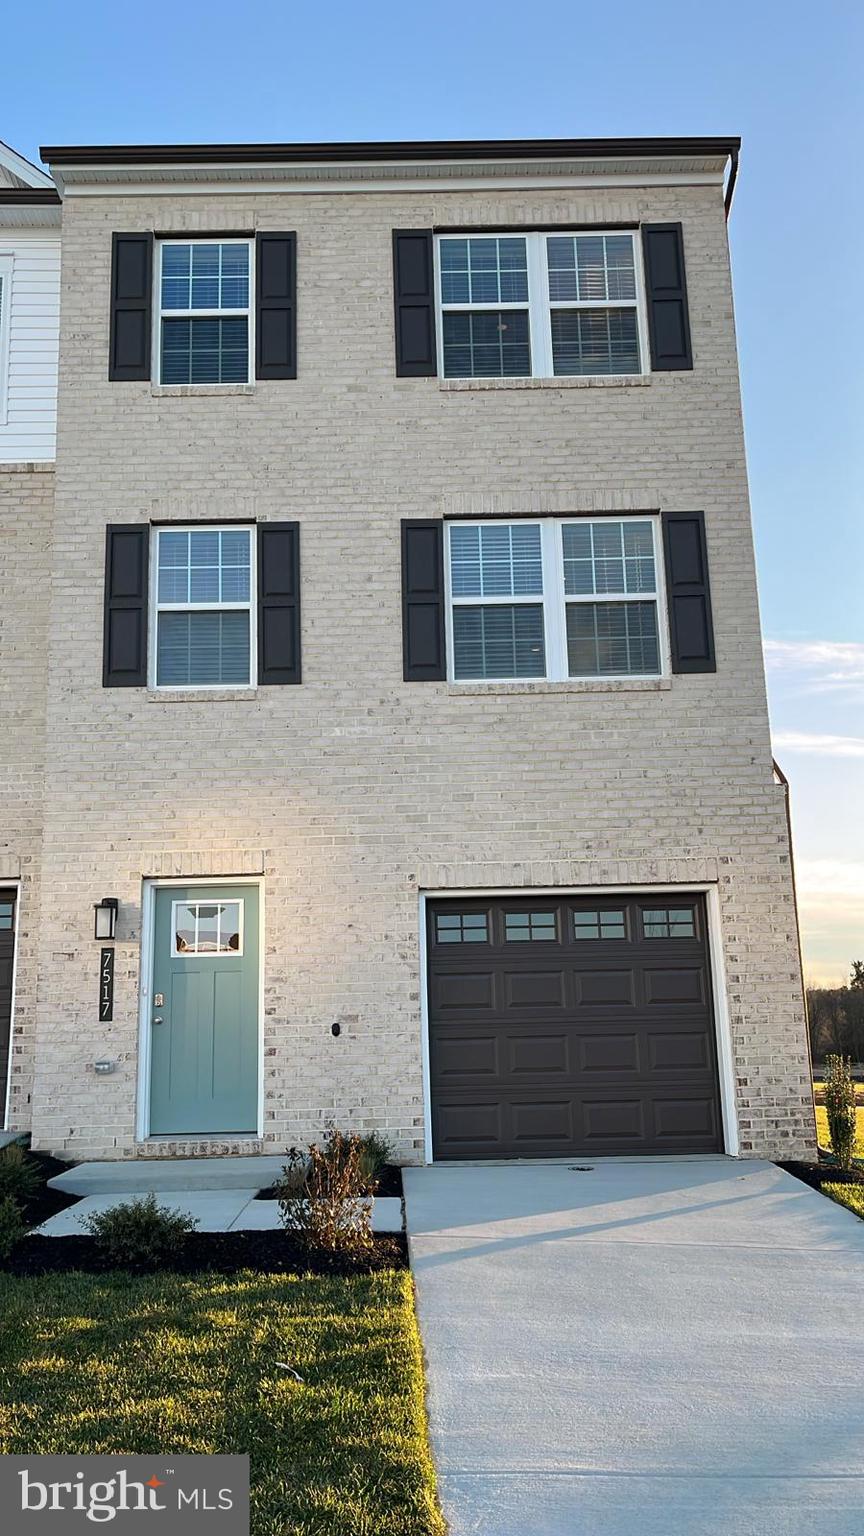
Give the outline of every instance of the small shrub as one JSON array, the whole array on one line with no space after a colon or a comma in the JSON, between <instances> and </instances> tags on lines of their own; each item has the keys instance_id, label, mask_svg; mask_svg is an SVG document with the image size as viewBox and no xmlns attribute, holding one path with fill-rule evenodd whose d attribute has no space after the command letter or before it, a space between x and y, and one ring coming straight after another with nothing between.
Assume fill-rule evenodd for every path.
<instances>
[{"instance_id":1,"label":"small shrub","mask_svg":"<svg viewBox=\"0 0 864 1536\"><path fill-rule=\"evenodd\" d=\"M197 1221L182 1213L157 1204L155 1195L151 1194L92 1214L83 1222L99 1249L113 1265L142 1269L154 1268L166 1264L175 1250L198 1225Z\"/></svg>"},{"instance_id":2,"label":"small shrub","mask_svg":"<svg viewBox=\"0 0 864 1536\"><path fill-rule=\"evenodd\" d=\"M0 1151L0 1200L11 1198L21 1206L25 1206L40 1190L42 1183L42 1175L38 1164L19 1143L11 1143Z\"/></svg>"},{"instance_id":3,"label":"small shrub","mask_svg":"<svg viewBox=\"0 0 864 1536\"><path fill-rule=\"evenodd\" d=\"M0 1199L0 1262L5 1262L10 1256L15 1246L25 1236L26 1228L19 1206L11 1196L7 1195Z\"/></svg>"},{"instance_id":4,"label":"small shrub","mask_svg":"<svg viewBox=\"0 0 864 1536\"><path fill-rule=\"evenodd\" d=\"M306 1152L291 1148L277 1191L281 1222L307 1247L361 1256L373 1246L369 1174L363 1163L363 1142L359 1136L346 1136L336 1130L330 1130L323 1145L313 1143Z\"/></svg>"},{"instance_id":5,"label":"small shrub","mask_svg":"<svg viewBox=\"0 0 864 1536\"><path fill-rule=\"evenodd\" d=\"M391 1160L393 1155L393 1145L378 1132L372 1132L360 1138L360 1159L361 1167L368 1181L370 1194L374 1194L384 1168Z\"/></svg>"},{"instance_id":6,"label":"small shrub","mask_svg":"<svg viewBox=\"0 0 864 1536\"><path fill-rule=\"evenodd\" d=\"M830 1144L839 1166L845 1169L851 1166L856 1138L856 1093L849 1060L839 1055L830 1055L826 1058L825 1067L824 1096Z\"/></svg>"}]
</instances>

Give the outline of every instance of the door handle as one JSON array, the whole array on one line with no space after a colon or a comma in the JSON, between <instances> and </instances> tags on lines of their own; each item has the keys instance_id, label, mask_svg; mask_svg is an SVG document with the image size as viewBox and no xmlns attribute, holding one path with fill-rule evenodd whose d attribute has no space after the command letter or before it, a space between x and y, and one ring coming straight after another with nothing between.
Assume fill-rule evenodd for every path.
<instances>
[{"instance_id":1,"label":"door handle","mask_svg":"<svg viewBox=\"0 0 864 1536\"><path fill-rule=\"evenodd\" d=\"M161 1016L155 1016L152 1021L154 1025L159 1025L163 1024L164 1020Z\"/></svg>"}]
</instances>

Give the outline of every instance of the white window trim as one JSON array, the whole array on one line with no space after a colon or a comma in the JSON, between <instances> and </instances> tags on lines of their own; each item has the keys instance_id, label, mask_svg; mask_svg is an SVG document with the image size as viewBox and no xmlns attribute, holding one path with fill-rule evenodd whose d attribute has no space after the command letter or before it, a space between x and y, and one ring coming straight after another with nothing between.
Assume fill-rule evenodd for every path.
<instances>
[{"instance_id":1,"label":"white window trim","mask_svg":"<svg viewBox=\"0 0 864 1536\"><path fill-rule=\"evenodd\" d=\"M11 365L11 315L14 257L10 254L0 254L0 279L2 279L2 301L0 301L0 426L6 426L8 419L9 380Z\"/></svg>"},{"instance_id":2,"label":"white window trim","mask_svg":"<svg viewBox=\"0 0 864 1536\"><path fill-rule=\"evenodd\" d=\"M445 519L445 616L448 682L457 687L475 688L479 685L520 686L546 682L609 685L638 681L652 681L670 677L671 663L661 525L659 515L617 513L606 518L593 514L517 519ZM571 676L567 665L566 604L579 601L589 602L648 601L656 602L660 668L659 672L630 674L616 673L580 674ZM563 525L578 522L646 523L652 529L656 585L654 593L606 594L586 594L584 598L566 598L564 587ZM542 605L546 671L539 677L455 678L453 607ZM543 595L493 596L452 596L450 530L455 527L522 526L527 524L540 529Z\"/></svg>"},{"instance_id":3,"label":"white window trim","mask_svg":"<svg viewBox=\"0 0 864 1536\"><path fill-rule=\"evenodd\" d=\"M245 901L241 898L222 898L214 897L211 902L204 898L195 897L191 899L172 901L171 912L171 958L183 960L190 959L213 959L211 960L242 958L244 950L244 923ZM177 947L177 913L179 908L184 907L206 905L218 905L221 903L239 905L238 927L239 945L236 950L225 950L203 951L196 949L179 951Z\"/></svg>"},{"instance_id":4,"label":"white window trim","mask_svg":"<svg viewBox=\"0 0 864 1536\"><path fill-rule=\"evenodd\" d=\"M226 236L199 239L191 235L187 237L156 240L158 256L155 277L157 301L153 306L153 355L155 359L155 379L160 388L217 389L231 390L254 383L255 331L255 260L254 241L246 237L237 238ZM249 307L175 310L162 310L162 253L166 247L183 245L220 246L227 244L245 244L249 251ZM234 318L247 318L248 327L247 372L245 379L226 382L211 381L178 385L165 383L162 378L162 353L161 340L163 319Z\"/></svg>"},{"instance_id":5,"label":"white window trim","mask_svg":"<svg viewBox=\"0 0 864 1536\"><path fill-rule=\"evenodd\" d=\"M257 541L255 524L224 524L170 523L155 526L151 540L149 587L148 641L148 687L153 691L175 694L179 692L192 694L231 691L253 691L257 686L258 664L257 643ZM157 683L157 634L159 613L227 612L248 611L250 624L250 674L248 683L162 684ZM250 540L250 596L248 602L160 603L158 599L158 561L159 541L161 533L222 532L227 530L248 532Z\"/></svg>"},{"instance_id":6,"label":"white window trim","mask_svg":"<svg viewBox=\"0 0 864 1536\"><path fill-rule=\"evenodd\" d=\"M451 303L444 305L442 294L442 266L440 249L442 241L473 238L470 231L435 235L436 334L439 378L447 379L488 377L476 375L449 375L444 373L443 312L458 312L520 310L528 312L531 373L527 375L493 375L492 378L539 378L552 380L638 378L650 374L650 354L642 247L638 229L619 230L599 226L577 231L549 228L542 230L477 231L474 238L525 238L529 292L527 302ZM556 301L553 306L549 293L546 241L548 237L628 235L633 241L636 301ZM640 365L637 373L613 374L555 375L553 359L551 313L553 309L604 309L635 306Z\"/></svg>"}]
</instances>

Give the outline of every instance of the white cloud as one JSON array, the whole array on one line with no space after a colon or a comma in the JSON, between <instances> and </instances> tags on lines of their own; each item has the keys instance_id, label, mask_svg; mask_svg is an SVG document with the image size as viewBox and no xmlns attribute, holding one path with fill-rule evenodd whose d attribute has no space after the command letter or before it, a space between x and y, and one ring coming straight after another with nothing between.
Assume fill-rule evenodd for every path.
<instances>
[{"instance_id":1,"label":"white cloud","mask_svg":"<svg viewBox=\"0 0 864 1536\"><path fill-rule=\"evenodd\" d=\"M770 673L795 679L807 692L850 690L857 692L864 684L864 643L824 641L792 641L767 639L764 643L766 664Z\"/></svg>"},{"instance_id":2,"label":"white cloud","mask_svg":"<svg viewBox=\"0 0 864 1536\"><path fill-rule=\"evenodd\" d=\"M802 859L796 862L797 887L800 900L821 898L848 904L851 897L853 903L860 902L864 911L864 860Z\"/></svg>"},{"instance_id":3,"label":"white cloud","mask_svg":"<svg viewBox=\"0 0 864 1536\"><path fill-rule=\"evenodd\" d=\"M792 731L780 731L773 734L773 746L780 752L795 752L824 757L845 758L864 758L864 737L860 737Z\"/></svg>"}]
</instances>

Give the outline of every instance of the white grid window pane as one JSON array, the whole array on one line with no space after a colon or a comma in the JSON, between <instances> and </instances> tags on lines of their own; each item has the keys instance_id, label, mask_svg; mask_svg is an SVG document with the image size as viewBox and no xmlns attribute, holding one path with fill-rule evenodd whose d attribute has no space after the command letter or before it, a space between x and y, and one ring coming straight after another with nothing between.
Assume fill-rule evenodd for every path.
<instances>
[{"instance_id":1,"label":"white grid window pane","mask_svg":"<svg viewBox=\"0 0 864 1536\"><path fill-rule=\"evenodd\" d=\"M251 537L248 530L160 530L158 550L158 600L159 604L249 602L251 586Z\"/></svg>"},{"instance_id":2,"label":"white grid window pane","mask_svg":"<svg viewBox=\"0 0 864 1536\"><path fill-rule=\"evenodd\" d=\"M443 315L443 360L445 377L523 377L531 374L528 312L520 310L481 310L471 312L445 311Z\"/></svg>"},{"instance_id":3,"label":"white grid window pane","mask_svg":"<svg viewBox=\"0 0 864 1536\"><path fill-rule=\"evenodd\" d=\"M660 669L660 661L656 606L655 602L568 603L566 619L569 676L573 677L658 675Z\"/></svg>"},{"instance_id":4,"label":"white grid window pane","mask_svg":"<svg viewBox=\"0 0 864 1536\"><path fill-rule=\"evenodd\" d=\"M162 248L161 306L163 310L208 310L249 308L249 246L245 243L217 244L213 243L191 244L165 244Z\"/></svg>"},{"instance_id":5,"label":"white grid window pane","mask_svg":"<svg viewBox=\"0 0 864 1536\"><path fill-rule=\"evenodd\" d=\"M163 318L162 323L161 380L163 384L244 383L248 381L248 321L245 316L227 318Z\"/></svg>"},{"instance_id":6,"label":"white grid window pane","mask_svg":"<svg viewBox=\"0 0 864 1536\"><path fill-rule=\"evenodd\" d=\"M505 524L464 527L454 523L450 530L451 588L454 597L508 596L543 596L543 583L540 528L536 525L527 523L514 525Z\"/></svg>"},{"instance_id":7,"label":"white grid window pane","mask_svg":"<svg viewBox=\"0 0 864 1536\"><path fill-rule=\"evenodd\" d=\"M565 524L562 530L565 592L568 597L598 594L640 594L656 592L656 574L652 526L645 522L621 522L605 520L601 523L582 522Z\"/></svg>"},{"instance_id":8,"label":"white grid window pane","mask_svg":"<svg viewBox=\"0 0 864 1536\"><path fill-rule=\"evenodd\" d=\"M525 237L479 237L442 240L440 246L442 303L447 304L493 304L528 302L527 247Z\"/></svg>"},{"instance_id":9,"label":"white grid window pane","mask_svg":"<svg viewBox=\"0 0 864 1536\"><path fill-rule=\"evenodd\" d=\"M627 375L639 373L640 365L637 314L635 308L625 309L552 309L551 322L554 374L558 376L609 375Z\"/></svg>"},{"instance_id":10,"label":"white grid window pane","mask_svg":"<svg viewBox=\"0 0 864 1536\"><path fill-rule=\"evenodd\" d=\"M457 680L478 679L543 678L546 671L543 612L542 604L474 606L457 606L453 607L454 675Z\"/></svg>"},{"instance_id":11,"label":"white grid window pane","mask_svg":"<svg viewBox=\"0 0 864 1536\"><path fill-rule=\"evenodd\" d=\"M157 624L157 686L172 687L225 685L248 685L250 680L250 615L248 611L216 611L160 612Z\"/></svg>"},{"instance_id":12,"label":"white grid window pane","mask_svg":"<svg viewBox=\"0 0 864 1536\"><path fill-rule=\"evenodd\" d=\"M633 238L630 234L600 235L552 236L547 239L547 254L550 298L552 302L636 301L636 280Z\"/></svg>"},{"instance_id":13,"label":"white grid window pane","mask_svg":"<svg viewBox=\"0 0 864 1536\"><path fill-rule=\"evenodd\" d=\"M174 903L174 951L175 956L238 954L242 953L241 919L242 901L204 902Z\"/></svg>"}]
</instances>

